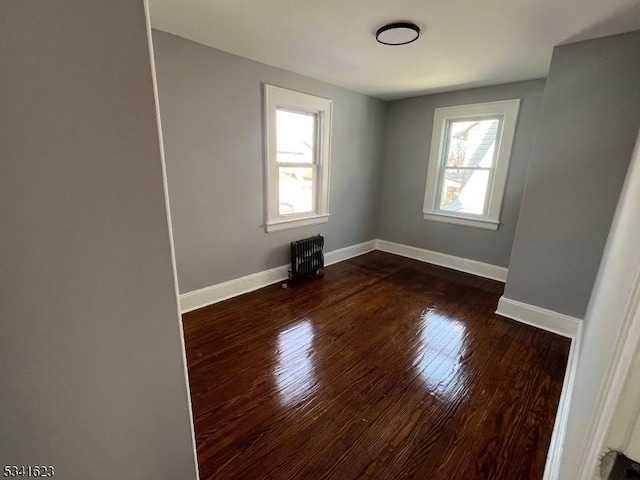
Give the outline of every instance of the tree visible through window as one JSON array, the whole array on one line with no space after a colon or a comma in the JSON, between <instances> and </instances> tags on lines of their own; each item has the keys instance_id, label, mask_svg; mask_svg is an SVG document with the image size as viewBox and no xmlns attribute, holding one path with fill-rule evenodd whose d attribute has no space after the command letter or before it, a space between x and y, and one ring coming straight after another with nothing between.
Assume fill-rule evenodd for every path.
<instances>
[{"instance_id":1,"label":"tree visible through window","mask_svg":"<svg viewBox=\"0 0 640 480\"><path fill-rule=\"evenodd\" d=\"M472 121L449 121L447 128L448 135L442 194L439 207L442 211L484 215L486 208L487 193L492 172L495 166L496 140L500 123L500 119L485 119Z\"/></svg>"},{"instance_id":2,"label":"tree visible through window","mask_svg":"<svg viewBox=\"0 0 640 480\"><path fill-rule=\"evenodd\" d=\"M267 188L267 211L266 228L268 232L300 226L326 222L328 218L328 191L332 102L326 99L265 84L265 121Z\"/></svg>"},{"instance_id":3,"label":"tree visible through window","mask_svg":"<svg viewBox=\"0 0 640 480\"><path fill-rule=\"evenodd\" d=\"M518 110L519 100L506 101L435 109L433 136L425 194L424 219L455 223L489 229L498 229L499 216Z\"/></svg>"}]
</instances>

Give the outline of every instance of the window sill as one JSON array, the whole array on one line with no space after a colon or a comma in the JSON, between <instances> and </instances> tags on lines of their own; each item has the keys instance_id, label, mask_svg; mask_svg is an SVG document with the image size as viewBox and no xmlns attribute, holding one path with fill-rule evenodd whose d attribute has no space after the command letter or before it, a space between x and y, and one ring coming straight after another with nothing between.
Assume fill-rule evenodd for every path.
<instances>
[{"instance_id":1,"label":"window sill","mask_svg":"<svg viewBox=\"0 0 640 480\"><path fill-rule=\"evenodd\" d=\"M267 222L266 227L267 234L268 233L279 231L294 228L312 225L324 223L328 223L329 214L324 214L320 215L316 215L308 217L300 217L288 219L281 219Z\"/></svg>"},{"instance_id":2,"label":"window sill","mask_svg":"<svg viewBox=\"0 0 640 480\"><path fill-rule=\"evenodd\" d=\"M487 219L481 219L457 216L431 212L423 212L424 219L465 226L479 228L494 231L498 229L499 223L501 222Z\"/></svg>"}]
</instances>

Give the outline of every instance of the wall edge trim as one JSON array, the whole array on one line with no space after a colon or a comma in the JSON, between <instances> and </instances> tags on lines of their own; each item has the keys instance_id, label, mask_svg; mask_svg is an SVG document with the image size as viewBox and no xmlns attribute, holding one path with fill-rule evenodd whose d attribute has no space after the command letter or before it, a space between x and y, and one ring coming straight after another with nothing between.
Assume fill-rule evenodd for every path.
<instances>
[{"instance_id":1,"label":"wall edge trim","mask_svg":"<svg viewBox=\"0 0 640 480\"><path fill-rule=\"evenodd\" d=\"M550 443L546 459L545 468L543 476L543 480L560 480L560 471L570 409L575 381L577 374L582 337L582 323L580 323L576 333L572 340L560 397Z\"/></svg>"},{"instance_id":2,"label":"wall edge trim","mask_svg":"<svg viewBox=\"0 0 640 480\"><path fill-rule=\"evenodd\" d=\"M582 324L582 320L574 317L507 298L503 295L500 299L495 313L502 316L563 336L573 339L577 338Z\"/></svg>"},{"instance_id":3,"label":"wall edge trim","mask_svg":"<svg viewBox=\"0 0 640 480\"><path fill-rule=\"evenodd\" d=\"M376 249L381 251L398 255L428 263L487 278L499 281L505 283L508 272L507 268L489 264L473 260L411 246L383 240L376 240Z\"/></svg>"},{"instance_id":4,"label":"wall edge trim","mask_svg":"<svg viewBox=\"0 0 640 480\"><path fill-rule=\"evenodd\" d=\"M182 314L231 298L280 282L288 278L289 264L251 274L180 295L180 309ZM358 244L349 246L325 253L325 267L375 250L375 239Z\"/></svg>"},{"instance_id":5,"label":"wall edge trim","mask_svg":"<svg viewBox=\"0 0 640 480\"><path fill-rule=\"evenodd\" d=\"M560 398L554 423L551 440L547 454L543 480L559 480L560 470L570 409L579 360L579 355L582 336L583 321L577 318L507 298L502 296L499 301L496 314L516 321L566 337L572 340Z\"/></svg>"}]
</instances>

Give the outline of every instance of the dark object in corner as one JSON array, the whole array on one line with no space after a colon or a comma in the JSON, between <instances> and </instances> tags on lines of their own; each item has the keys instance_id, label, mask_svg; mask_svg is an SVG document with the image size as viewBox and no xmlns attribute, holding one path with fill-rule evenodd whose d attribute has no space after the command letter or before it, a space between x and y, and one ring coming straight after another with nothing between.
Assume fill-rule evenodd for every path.
<instances>
[{"instance_id":1,"label":"dark object in corner","mask_svg":"<svg viewBox=\"0 0 640 480\"><path fill-rule=\"evenodd\" d=\"M320 235L300 240L291 242L291 268L289 272L289 283L299 283L308 279L320 277L324 275L324 258L323 254L324 238Z\"/></svg>"},{"instance_id":2,"label":"dark object in corner","mask_svg":"<svg viewBox=\"0 0 640 480\"><path fill-rule=\"evenodd\" d=\"M604 479L606 474L606 480L625 480L640 479L640 464L630 459L620 452L611 451L602 460L602 470L601 472Z\"/></svg>"}]
</instances>

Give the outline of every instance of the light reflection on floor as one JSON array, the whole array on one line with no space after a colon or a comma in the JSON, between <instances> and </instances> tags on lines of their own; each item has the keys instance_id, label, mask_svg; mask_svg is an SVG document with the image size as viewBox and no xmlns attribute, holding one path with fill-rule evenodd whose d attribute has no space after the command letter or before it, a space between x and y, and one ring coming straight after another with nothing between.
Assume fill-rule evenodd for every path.
<instances>
[{"instance_id":1,"label":"light reflection on floor","mask_svg":"<svg viewBox=\"0 0 640 480\"><path fill-rule=\"evenodd\" d=\"M277 359L274 371L274 376L282 406L286 406L299 401L310 395L314 390L316 379L316 375L313 357L313 341L314 335L313 324L308 320L304 320L279 333L277 341Z\"/></svg>"},{"instance_id":2,"label":"light reflection on floor","mask_svg":"<svg viewBox=\"0 0 640 480\"><path fill-rule=\"evenodd\" d=\"M421 316L419 330L420 342L416 350L417 354L414 365L429 391L439 397L449 398L465 386L465 373L460 364L460 359L464 356L466 347L464 343L465 331L465 323L449 318L441 313L426 309Z\"/></svg>"}]
</instances>

